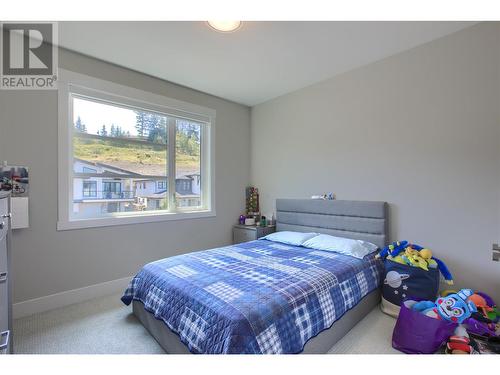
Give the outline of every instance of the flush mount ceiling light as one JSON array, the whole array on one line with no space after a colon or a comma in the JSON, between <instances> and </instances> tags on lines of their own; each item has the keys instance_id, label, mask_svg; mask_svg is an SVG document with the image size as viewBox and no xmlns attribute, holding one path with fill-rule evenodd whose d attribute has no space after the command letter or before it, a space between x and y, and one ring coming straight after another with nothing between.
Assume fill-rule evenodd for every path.
<instances>
[{"instance_id":1,"label":"flush mount ceiling light","mask_svg":"<svg viewBox=\"0 0 500 375\"><path fill-rule=\"evenodd\" d=\"M221 32L231 32L235 31L241 27L241 21L207 21L208 25L215 30Z\"/></svg>"}]
</instances>

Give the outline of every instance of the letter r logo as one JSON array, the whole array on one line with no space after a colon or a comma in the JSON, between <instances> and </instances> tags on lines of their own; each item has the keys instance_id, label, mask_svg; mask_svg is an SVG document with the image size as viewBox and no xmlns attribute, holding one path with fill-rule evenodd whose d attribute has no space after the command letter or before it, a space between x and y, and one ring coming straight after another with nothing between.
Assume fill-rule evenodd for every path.
<instances>
[{"instance_id":1,"label":"letter r logo","mask_svg":"<svg viewBox=\"0 0 500 375\"><path fill-rule=\"evenodd\" d=\"M49 75L53 74L53 48L57 48L52 45L53 41L53 25L50 23L35 23L31 24L23 23L2 23L2 75Z\"/></svg>"}]
</instances>

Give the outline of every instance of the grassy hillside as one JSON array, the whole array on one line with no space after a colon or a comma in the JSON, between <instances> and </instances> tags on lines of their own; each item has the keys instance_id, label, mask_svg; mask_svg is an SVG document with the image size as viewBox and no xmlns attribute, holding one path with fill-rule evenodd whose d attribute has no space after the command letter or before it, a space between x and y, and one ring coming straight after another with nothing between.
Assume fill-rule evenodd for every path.
<instances>
[{"instance_id":1,"label":"grassy hillside","mask_svg":"<svg viewBox=\"0 0 500 375\"><path fill-rule=\"evenodd\" d=\"M75 157L93 162L98 162L118 166L125 169L128 164L131 170L138 171L133 165L150 166L156 168L150 168L156 170L165 166L166 150L166 145L143 141L106 137L96 137L98 136L76 134L73 141L74 155ZM188 172L199 170L199 148L195 151L198 155L191 155L178 151L176 155L176 161L178 170ZM149 174L142 167L140 173Z\"/></svg>"}]
</instances>

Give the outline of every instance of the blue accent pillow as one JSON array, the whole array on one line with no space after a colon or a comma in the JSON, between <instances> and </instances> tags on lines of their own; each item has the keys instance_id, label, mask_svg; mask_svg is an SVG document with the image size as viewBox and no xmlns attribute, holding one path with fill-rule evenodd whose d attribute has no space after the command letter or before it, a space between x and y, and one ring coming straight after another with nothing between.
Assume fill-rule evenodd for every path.
<instances>
[{"instance_id":1,"label":"blue accent pillow","mask_svg":"<svg viewBox=\"0 0 500 375\"><path fill-rule=\"evenodd\" d=\"M375 244L360 240L356 240L323 234L320 234L309 239L302 244L302 246L313 249L335 252L355 257L361 259L365 256L377 250L378 248Z\"/></svg>"},{"instance_id":2,"label":"blue accent pillow","mask_svg":"<svg viewBox=\"0 0 500 375\"><path fill-rule=\"evenodd\" d=\"M318 235L318 233L308 233L289 231L280 231L278 232L272 233L268 235L261 238L270 241L283 243L296 246L300 246L306 241Z\"/></svg>"}]
</instances>

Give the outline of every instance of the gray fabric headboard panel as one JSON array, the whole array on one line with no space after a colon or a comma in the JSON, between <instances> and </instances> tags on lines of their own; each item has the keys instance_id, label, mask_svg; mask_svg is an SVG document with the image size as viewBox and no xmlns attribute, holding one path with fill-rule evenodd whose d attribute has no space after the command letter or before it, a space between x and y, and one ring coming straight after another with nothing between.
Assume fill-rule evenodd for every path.
<instances>
[{"instance_id":1,"label":"gray fabric headboard panel","mask_svg":"<svg viewBox=\"0 0 500 375\"><path fill-rule=\"evenodd\" d=\"M388 227L387 202L332 200L288 199L276 199L277 219L277 231L317 232L336 236L369 241L383 248L388 242Z\"/></svg>"}]
</instances>

